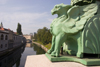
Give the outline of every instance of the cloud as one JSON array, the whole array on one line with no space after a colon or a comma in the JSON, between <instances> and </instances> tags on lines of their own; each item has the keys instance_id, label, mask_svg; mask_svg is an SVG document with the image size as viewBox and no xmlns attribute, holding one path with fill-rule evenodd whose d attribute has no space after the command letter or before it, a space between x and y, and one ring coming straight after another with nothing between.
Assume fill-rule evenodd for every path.
<instances>
[{"instance_id":1,"label":"cloud","mask_svg":"<svg viewBox=\"0 0 100 67\"><path fill-rule=\"evenodd\" d=\"M49 27L51 23L51 19L53 19L53 16L50 20L51 15L50 14L46 12L42 13L29 13L21 12L7 13L3 12L1 13L0 14L0 21L4 23L3 24L5 28L9 28L15 31L16 31L17 27L17 23L19 22L22 26L22 29L23 33L28 34L31 32L36 32L37 30L37 29L41 28L45 27L44 26L49 28Z\"/></svg>"},{"instance_id":2,"label":"cloud","mask_svg":"<svg viewBox=\"0 0 100 67\"><path fill-rule=\"evenodd\" d=\"M11 0L0 0L0 4L3 5L7 3L7 2Z\"/></svg>"},{"instance_id":3,"label":"cloud","mask_svg":"<svg viewBox=\"0 0 100 67\"><path fill-rule=\"evenodd\" d=\"M14 31L16 31L18 22L22 25L22 31L24 34L28 34L32 32L32 33L35 32L40 28L41 28L45 27L50 28L50 25L54 17L55 19L55 16L52 16L51 13L47 12L43 12L43 11L36 10L37 6L36 5L32 6L27 6L19 5L21 6L17 5L9 5L11 4L7 1L11 1L10 2L14 0L0 0L0 6L1 4L0 9L0 22L3 22L3 24L5 28L9 28ZM34 11L35 8L36 11ZM40 6L43 7L45 6Z\"/></svg>"}]
</instances>

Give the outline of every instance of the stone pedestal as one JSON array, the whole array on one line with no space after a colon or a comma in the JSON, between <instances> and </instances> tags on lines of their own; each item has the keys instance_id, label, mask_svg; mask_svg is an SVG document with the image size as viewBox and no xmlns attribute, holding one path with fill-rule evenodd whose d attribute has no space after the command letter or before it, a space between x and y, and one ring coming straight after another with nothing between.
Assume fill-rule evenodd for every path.
<instances>
[{"instance_id":1,"label":"stone pedestal","mask_svg":"<svg viewBox=\"0 0 100 67\"><path fill-rule=\"evenodd\" d=\"M91 66L98 65L99 67L100 63L100 59L98 58L78 58L75 56L66 56L62 55L59 57L53 57L49 54L46 53L47 58L51 61L54 62L64 62L62 61L70 62L68 61L76 62L89 66L90 66L93 65Z\"/></svg>"},{"instance_id":2,"label":"stone pedestal","mask_svg":"<svg viewBox=\"0 0 100 67\"><path fill-rule=\"evenodd\" d=\"M73 62L51 62L44 54L42 55L33 55L27 56L25 67L88 67L79 63ZM88 66L91 67L100 67L100 66Z\"/></svg>"}]
</instances>

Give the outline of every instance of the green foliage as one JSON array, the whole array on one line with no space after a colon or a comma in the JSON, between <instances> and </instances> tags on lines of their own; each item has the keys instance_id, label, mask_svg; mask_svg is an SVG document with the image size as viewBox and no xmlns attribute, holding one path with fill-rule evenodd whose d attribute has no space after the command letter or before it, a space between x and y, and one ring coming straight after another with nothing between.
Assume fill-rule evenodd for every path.
<instances>
[{"instance_id":1,"label":"green foliage","mask_svg":"<svg viewBox=\"0 0 100 67\"><path fill-rule=\"evenodd\" d=\"M43 43L45 45L51 43L52 37L52 36L49 29L45 27L42 29L38 29L37 33L34 34L34 39L38 41Z\"/></svg>"},{"instance_id":2,"label":"green foliage","mask_svg":"<svg viewBox=\"0 0 100 67\"><path fill-rule=\"evenodd\" d=\"M47 48L48 49L52 48L51 47L51 43L48 44L44 46Z\"/></svg>"},{"instance_id":3,"label":"green foliage","mask_svg":"<svg viewBox=\"0 0 100 67\"><path fill-rule=\"evenodd\" d=\"M19 22L17 28L17 33L18 35L22 35L21 26L21 24Z\"/></svg>"},{"instance_id":4,"label":"green foliage","mask_svg":"<svg viewBox=\"0 0 100 67\"><path fill-rule=\"evenodd\" d=\"M37 33L34 33L34 38L33 36L34 41L37 41Z\"/></svg>"}]
</instances>

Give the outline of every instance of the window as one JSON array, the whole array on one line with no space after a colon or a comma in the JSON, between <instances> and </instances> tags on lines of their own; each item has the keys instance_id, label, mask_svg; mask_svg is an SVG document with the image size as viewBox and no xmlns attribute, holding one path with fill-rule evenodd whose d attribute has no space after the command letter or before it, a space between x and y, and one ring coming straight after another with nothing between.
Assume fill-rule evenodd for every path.
<instances>
[{"instance_id":1,"label":"window","mask_svg":"<svg viewBox=\"0 0 100 67\"><path fill-rule=\"evenodd\" d=\"M1 38L2 41L4 39L4 35L2 33Z\"/></svg>"},{"instance_id":2,"label":"window","mask_svg":"<svg viewBox=\"0 0 100 67\"><path fill-rule=\"evenodd\" d=\"M6 34L5 39L6 40L8 40L8 36Z\"/></svg>"},{"instance_id":3,"label":"window","mask_svg":"<svg viewBox=\"0 0 100 67\"><path fill-rule=\"evenodd\" d=\"M5 44L5 47L7 47L7 44Z\"/></svg>"},{"instance_id":4,"label":"window","mask_svg":"<svg viewBox=\"0 0 100 67\"><path fill-rule=\"evenodd\" d=\"M16 36L14 36L14 41L16 38Z\"/></svg>"},{"instance_id":5,"label":"window","mask_svg":"<svg viewBox=\"0 0 100 67\"><path fill-rule=\"evenodd\" d=\"M3 48L3 47L2 43L0 47Z\"/></svg>"}]
</instances>

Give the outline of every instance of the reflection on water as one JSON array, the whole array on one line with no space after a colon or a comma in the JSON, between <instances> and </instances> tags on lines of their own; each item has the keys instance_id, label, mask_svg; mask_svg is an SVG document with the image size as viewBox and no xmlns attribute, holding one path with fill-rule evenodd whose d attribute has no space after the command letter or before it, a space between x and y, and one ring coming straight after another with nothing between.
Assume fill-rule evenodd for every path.
<instances>
[{"instance_id":1,"label":"reflection on water","mask_svg":"<svg viewBox=\"0 0 100 67\"><path fill-rule=\"evenodd\" d=\"M27 56L30 55L44 54L45 52L42 48L37 46L36 44L28 43L27 42L26 46L27 47L23 46L20 48L16 50L11 53L7 54L6 56L0 57L0 67L24 67Z\"/></svg>"},{"instance_id":2,"label":"reflection on water","mask_svg":"<svg viewBox=\"0 0 100 67\"><path fill-rule=\"evenodd\" d=\"M40 47L35 44L32 44L34 52L35 51L36 51L36 55L39 54L45 54L45 51Z\"/></svg>"},{"instance_id":3,"label":"reflection on water","mask_svg":"<svg viewBox=\"0 0 100 67\"><path fill-rule=\"evenodd\" d=\"M25 46L23 46L19 48L18 49L13 51L13 52L1 57L0 58L0 67L12 67L15 63L16 65L16 67L19 67L20 63L21 54L24 50Z\"/></svg>"},{"instance_id":4,"label":"reflection on water","mask_svg":"<svg viewBox=\"0 0 100 67\"><path fill-rule=\"evenodd\" d=\"M26 47L32 47L32 43L28 43L27 42Z\"/></svg>"},{"instance_id":5,"label":"reflection on water","mask_svg":"<svg viewBox=\"0 0 100 67\"><path fill-rule=\"evenodd\" d=\"M38 54L44 54L46 52L41 47L37 46L36 44L28 43L26 44L26 48L29 48L30 49L30 48L33 48L33 51L35 52L35 55L38 55ZM29 47L31 47L29 48ZM34 54L33 54L34 55Z\"/></svg>"}]
</instances>

